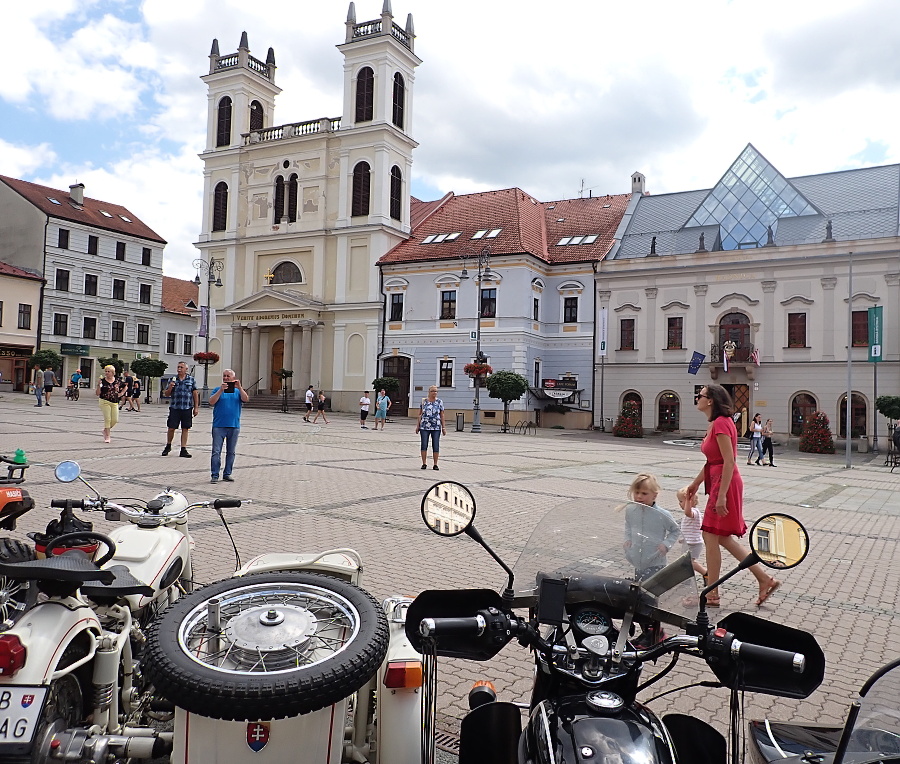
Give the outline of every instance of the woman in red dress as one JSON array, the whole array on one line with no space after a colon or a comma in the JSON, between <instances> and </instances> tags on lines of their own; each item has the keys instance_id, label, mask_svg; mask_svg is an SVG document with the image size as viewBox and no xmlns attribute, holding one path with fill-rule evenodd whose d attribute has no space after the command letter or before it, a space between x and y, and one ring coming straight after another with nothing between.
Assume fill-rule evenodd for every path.
<instances>
[{"instance_id":1,"label":"woman in red dress","mask_svg":"<svg viewBox=\"0 0 900 764\"><path fill-rule=\"evenodd\" d=\"M743 482L736 463L737 443L737 431L732 417L733 403L729 393L720 385L706 385L695 398L695 407L708 418L710 424L701 446L706 462L702 470L685 490L690 498L699 490L700 485L704 483L708 499L701 528L706 552L709 582L717 581L721 574L721 548L725 549L738 560L744 559L749 552L738 540L747 530L742 511ZM759 582L759 596L755 602L758 607L781 585L779 581L769 575L760 563L748 568ZM715 589L709 593L706 604L710 607L720 607L719 591Z\"/></svg>"}]
</instances>

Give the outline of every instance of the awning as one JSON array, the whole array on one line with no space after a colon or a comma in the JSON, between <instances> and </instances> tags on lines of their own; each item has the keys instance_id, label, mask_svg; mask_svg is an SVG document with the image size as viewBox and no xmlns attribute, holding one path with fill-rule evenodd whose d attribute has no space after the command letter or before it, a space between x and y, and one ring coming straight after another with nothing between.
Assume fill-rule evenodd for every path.
<instances>
[{"instance_id":1,"label":"awning","mask_svg":"<svg viewBox=\"0 0 900 764\"><path fill-rule=\"evenodd\" d=\"M574 402L576 394L580 394L585 389L569 390L553 390L548 392L554 393L548 395L544 388L537 387L529 387L529 391L533 397L539 400L554 401L559 403L563 403L567 401ZM560 393L567 393L563 398L558 397Z\"/></svg>"}]
</instances>

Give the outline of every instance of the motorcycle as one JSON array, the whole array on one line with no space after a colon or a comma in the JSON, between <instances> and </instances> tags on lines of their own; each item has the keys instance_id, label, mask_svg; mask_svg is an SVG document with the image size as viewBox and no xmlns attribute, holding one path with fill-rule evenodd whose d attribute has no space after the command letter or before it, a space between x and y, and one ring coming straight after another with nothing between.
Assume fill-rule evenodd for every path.
<instances>
[{"instance_id":1,"label":"motorcycle","mask_svg":"<svg viewBox=\"0 0 900 764\"><path fill-rule=\"evenodd\" d=\"M418 719L421 663L405 636L403 618L410 599L396 597L379 604L358 585L363 564L354 550L337 549L315 554L264 553L243 565L232 537L237 566L234 577L194 590L189 514L198 508L214 508L231 537L222 509L242 506L239 498L189 503L183 495L168 488L149 501L121 503L103 497L83 478L76 462L62 462L55 470L61 482L80 480L94 493L93 498L52 500L62 515L33 539L44 558L0 564L0 575L17 584L31 583L42 598L29 604L0 636L0 762L127 762L165 757L194 764L244 762L251 752L259 762L319 762L366 761L380 751L397 751L397 762L417 761L419 740L409 719ZM106 536L74 516L74 510L103 512L108 521L128 520Z\"/></svg>"},{"instance_id":2,"label":"motorcycle","mask_svg":"<svg viewBox=\"0 0 900 764\"><path fill-rule=\"evenodd\" d=\"M492 687L479 681L469 694L470 710L460 725L459 764L543 764L600 760L631 762L725 762L728 747L724 736L704 720L681 714L655 715L637 695L669 674L682 654L699 658L709 666L721 686L732 690L731 760L739 761L739 693L747 691L804 699L820 685L824 674L824 654L811 634L742 613L733 613L713 627L706 609L706 595L741 570L759 562L782 571L800 564L808 551L808 535L798 520L774 513L758 520L750 530L752 552L738 566L699 591L688 552L672 561L657 529L666 525L665 511L631 502L623 506L606 499L570 502L550 511L532 533L514 569L510 569L475 530L475 499L464 485L446 481L433 486L422 500L422 519L435 534L451 537L466 534L482 546L504 569L509 579L501 594L489 589L424 591L408 607L406 631L412 645L423 653L428 680L438 655L486 662L514 639L534 653L534 680L523 730L520 704L498 701ZM645 666L669 655L669 665L642 682ZM513 612L527 608L527 617Z\"/></svg>"}]
</instances>

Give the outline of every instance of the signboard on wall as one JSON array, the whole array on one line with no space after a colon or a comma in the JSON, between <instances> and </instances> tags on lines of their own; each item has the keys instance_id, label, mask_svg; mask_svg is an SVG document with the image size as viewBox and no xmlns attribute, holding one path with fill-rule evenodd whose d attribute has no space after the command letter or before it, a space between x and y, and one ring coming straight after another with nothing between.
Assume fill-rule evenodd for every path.
<instances>
[{"instance_id":1,"label":"signboard on wall","mask_svg":"<svg viewBox=\"0 0 900 764\"><path fill-rule=\"evenodd\" d=\"M90 347L85 345L62 343L60 347L60 353L63 355L70 355L87 356L90 352Z\"/></svg>"},{"instance_id":2,"label":"signboard on wall","mask_svg":"<svg viewBox=\"0 0 900 764\"><path fill-rule=\"evenodd\" d=\"M882 361L883 331L883 319L882 314L883 310L882 306L868 307L868 361L876 363Z\"/></svg>"}]
</instances>

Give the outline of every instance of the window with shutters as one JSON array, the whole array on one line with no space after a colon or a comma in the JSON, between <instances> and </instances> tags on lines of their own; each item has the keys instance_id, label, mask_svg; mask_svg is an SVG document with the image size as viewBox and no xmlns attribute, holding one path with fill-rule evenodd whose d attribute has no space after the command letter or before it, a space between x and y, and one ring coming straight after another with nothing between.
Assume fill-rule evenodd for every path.
<instances>
[{"instance_id":1,"label":"window with shutters","mask_svg":"<svg viewBox=\"0 0 900 764\"><path fill-rule=\"evenodd\" d=\"M405 92L405 84L404 79L398 71L394 76L393 91L393 97L392 120L393 124L403 130L404 122Z\"/></svg>"},{"instance_id":2,"label":"window with shutters","mask_svg":"<svg viewBox=\"0 0 900 764\"><path fill-rule=\"evenodd\" d=\"M360 162L355 166L353 172L351 216L364 216L369 214L370 208L370 168L368 162Z\"/></svg>"},{"instance_id":3,"label":"window with shutters","mask_svg":"<svg viewBox=\"0 0 900 764\"><path fill-rule=\"evenodd\" d=\"M400 168L396 165L391 168L390 199L390 215L393 219L400 220L402 213L402 174Z\"/></svg>"},{"instance_id":4,"label":"window with shutters","mask_svg":"<svg viewBox=\"0 0 900 764\"><path fill-rule=\"evenodd\" d=\"M363 67L357 75L356 85L355 122L371 121L373 119L374 95L374 74L372 69L368 67Z\"/></svg>"},{"instance_id":5,"label":"window with shutters","mask_svg":"<svg viewBox=\"0 0 900 764\"><path fill-rule=\"evenodd\" d=\"M217 131L216 146L218 147L230 145L231 140L232 101L229 96L224 96L219 102L217 109Z\"/></svg>"},{"instance_id":6,"label":"window with shutters","mask_svg":"<svg viewBox=\"0 0 900 764\"><path fill-rule=\"evenodd\" d=\"M212 231L226 231L227 225L228 187L226 183L222 181L215 186L213 204L213 212Z\"/></svg>"}]
</instances>

